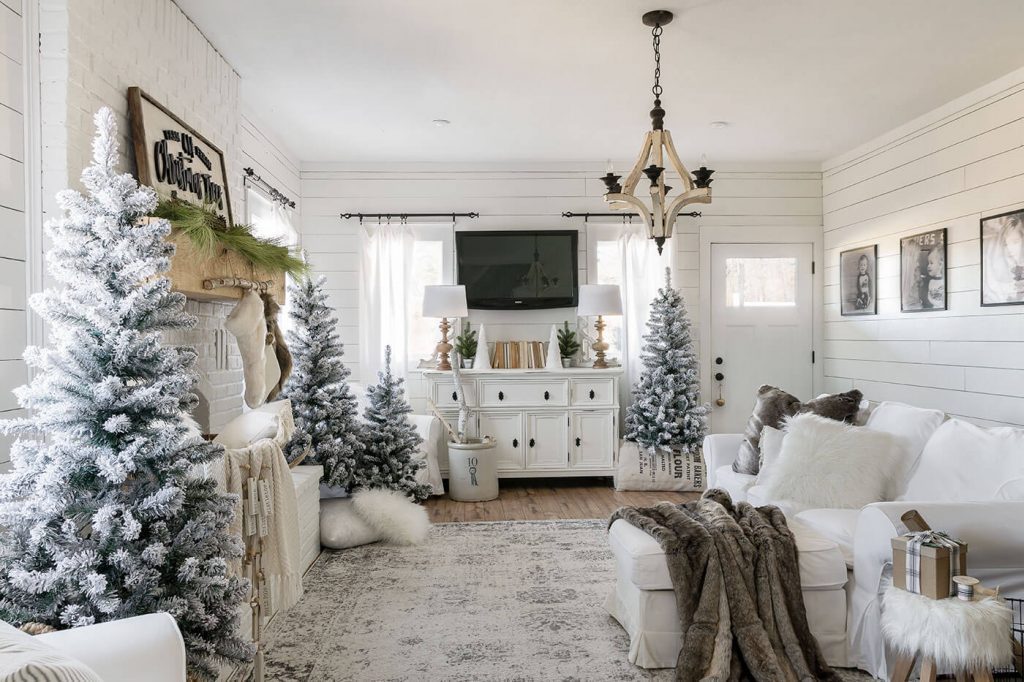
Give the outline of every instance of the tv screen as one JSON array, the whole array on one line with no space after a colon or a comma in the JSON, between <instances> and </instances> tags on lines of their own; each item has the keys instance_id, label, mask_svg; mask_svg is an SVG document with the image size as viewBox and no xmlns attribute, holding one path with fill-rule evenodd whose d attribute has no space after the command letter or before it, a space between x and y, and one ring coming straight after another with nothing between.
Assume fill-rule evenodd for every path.
<instances>
[{"instance_id":1,"label":"tv screen","mask_svg":"<svg viewBox=\"0 0 1024 682\"><path fill-rule=\"evenodd\" d=\"M501 310L575 307L577 303L578 289L577 255L578 231L472 231L468 232L456 232L456 251L458 283L466 286L468 308Z\"/></svg>"}]
</instances>

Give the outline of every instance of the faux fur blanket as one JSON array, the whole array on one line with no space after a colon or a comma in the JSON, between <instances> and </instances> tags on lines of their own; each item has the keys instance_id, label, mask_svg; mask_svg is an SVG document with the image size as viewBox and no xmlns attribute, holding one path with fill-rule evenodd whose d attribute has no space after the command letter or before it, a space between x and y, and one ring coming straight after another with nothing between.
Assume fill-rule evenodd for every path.
<instances>
[{"instance_id":1,"label":"faux fur blanket","mask_svg":"<svg viewBox=\"0 0 1024 682\"><path fill-rule=\"evenodd\" d=\"M622 518L657 539L665 552L677 602L683 640L676 667L676 681L783 681L840 680L827 664L809 628L801 591L797 548L782 511L774 507L754 507L744 502L734 506L727 492L715 488L706 492L699 501L677 505L662 503L650 508L623 507L614 513L609 523Z\"/></svg>"}]
</instances>

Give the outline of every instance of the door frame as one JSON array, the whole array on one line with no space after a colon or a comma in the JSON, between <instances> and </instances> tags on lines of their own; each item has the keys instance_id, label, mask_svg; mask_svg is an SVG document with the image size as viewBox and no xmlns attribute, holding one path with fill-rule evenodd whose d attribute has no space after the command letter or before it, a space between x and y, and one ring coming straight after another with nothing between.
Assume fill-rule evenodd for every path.
<instances>
[{"instance_id":1,"label":"door frame","mask_svg":"<svg viewBox=\"0 0 1024 682\"><path fill-rule=\"evenodd\" d=\"M824 233L823 226L718 226L701 224L699 228L700 286L699 299L700 303L699 328L700 351L699 356L702 402L712 401L711 316L711 248L713 244L793 244L800 243L812 245L812 260L815 265L811 280L811 307L812 349L815 353L816 359L812 367L812 392L815 396L822 391L824 384L823 351L823 303L825 266L823 253Z\"/></svg>"}]
</instances>

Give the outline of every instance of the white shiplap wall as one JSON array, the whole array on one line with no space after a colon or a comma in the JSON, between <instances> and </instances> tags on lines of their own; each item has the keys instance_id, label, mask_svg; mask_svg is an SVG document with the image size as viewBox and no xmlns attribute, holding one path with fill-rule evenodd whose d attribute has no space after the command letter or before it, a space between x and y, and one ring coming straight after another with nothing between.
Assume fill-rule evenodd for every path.
<instances>
[{"instance_id":1,"label":"white shiplap wall","mask_svg":"<svg viewBox=\"0 0 1024 682\"><path fill-rule=\"evenodd\" d=\"M20 0L4 0L0 5L0 420L22 414L11 390L25 383L28 374L22 358L27 336L25 193L24 144L24 22ZM0 437L0 472L9 460L9 438Z\"/></svg>"},{"instance_id":2,"label":"white shiplap wall","mask_svg":"<svg viewBox=\"0 0 1024 682\"><path fill-rule=\"evenodd\" d=\"M346 360L356 378L367 383L374 378L360 376L358 362L359 237L357 220L339 220L340 213L477 211L482 215L476 220L460 220L456 229L580 229L580 282L586 283L586 240L582 219L564 219L561 212L606 212L602 197L605 186L597 179L605 172L603 163L526 164L420 164L377 166L370 164L304 163L301 168L303 208L303 244L316 271L327 275L330 298L339 315L341 340L346 344ZM721 169L715 176L713 204L699 207L704 217L697 219L682 218L671 246L677 250L677 270L674 280L687 298L693 320L699 320L699 227L703 225L788 226L821 225L821 174L816 166L783 164L735 165ZM471 323L485 322L489 340L527 339L546 340L550 324L571 317L572 311L473 311ZM421 408L424 386L412 376L408 387L415 407Z\"/></svg>"},{"instance_id":3,"label":"white shiplap wall","mask_svg":"<svg viewBox=\"0 0 1024 682\"><path fill-rule=\"evenodd\" d=\"M827 389L838 390L858 387L872 400L896 400L939 409L982 424L1001 423L1024 425L1024 306L982 308L979 299L979 221L982 217L1024 207L1024 68L917 119L853 151L823 164L823 200L826 260L824 369ZM948 227L948 311L901 314L899 284L899 237L939 227ZM838 253L849 248L878 243L878 281L879 315L864 317L839 316Z\"/></svg>"}]
</instances>

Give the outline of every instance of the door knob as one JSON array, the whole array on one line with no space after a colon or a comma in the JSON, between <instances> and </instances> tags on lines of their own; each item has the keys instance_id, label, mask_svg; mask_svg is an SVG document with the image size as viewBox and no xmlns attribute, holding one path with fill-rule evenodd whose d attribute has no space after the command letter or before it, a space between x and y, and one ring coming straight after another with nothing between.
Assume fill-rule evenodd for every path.
<instances>
[{"instance_id":1,"label":"door knob","mask_svg":"<svg viewBox=\"0 0 1024 682\"><path fill-rule=\"evenodd\" d=\"M531 448L535 446L535 439L531 438L529 441L529 447L531 447Z\"/></svg>"},{"instance_id":2,"label":"door knob","mask_svg":"<svg viewBox=\"0 0 1024 682\"><path fill-rule=\"evenodd\" d=\"M714 363L715 361L715 364L719 365L723 364L724 361L722 357L716 357Z\"/></svg>"},{"instance_id":3,"label":"door knob","mask_svg":"<svg viewBox=\"0 0 1024 682\"><path fill-rule=\"evenodd\" d=\"M513 446L513 448L518 448L518 445L519 443L517 438L513 438L512 444Z\"/></svg>"},{"instance_id":4,"label":"door knob","mask_svg":"<svg viewBox=\"0 0 1024 682\"><path fill-rule=\"evenodd\" d=\"M720 372L719 372L714 375L715 380L720 382L724 380L724 374Z\"/></svg>"}]
</instances>

